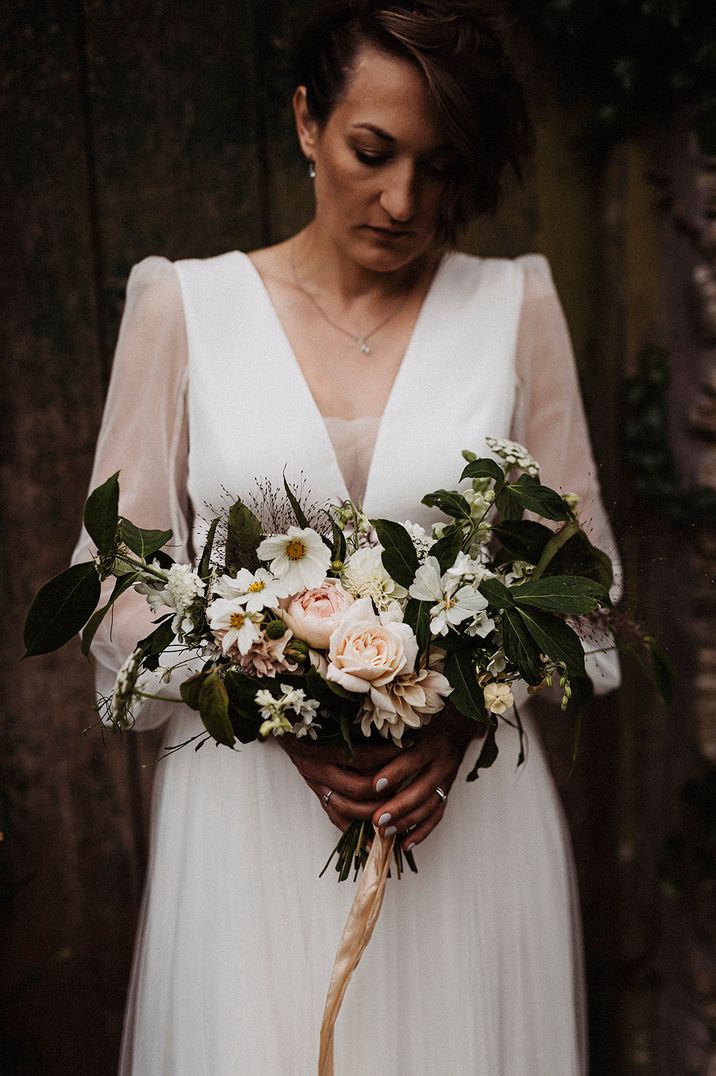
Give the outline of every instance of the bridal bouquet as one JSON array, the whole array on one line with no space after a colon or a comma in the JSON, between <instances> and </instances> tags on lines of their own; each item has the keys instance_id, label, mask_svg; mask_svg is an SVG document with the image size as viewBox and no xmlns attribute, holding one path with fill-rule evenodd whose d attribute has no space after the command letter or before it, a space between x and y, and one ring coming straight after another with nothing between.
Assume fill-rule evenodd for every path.
<instances>
[{"instance_id":1,"label":"bridal bouquet","mask_svg":"<svg viewBox=\"0 0 716 1076\"><path fill-rule=\"evenodd\" d=\"M212 521L198 565L175 563L165 549L172 532L141 529L118 513L118 472L90 494L83 519L97 550L93 560L72 566L42 587L31 605L25 627L26 656L53 651L80 631L85 654L102 620L130 587L141 593L158 616L151 634L138 642L117 675L113 694L98 704L103 721L121 730L131 726L133 708L144 697L159 697L148 690L149 673L168 682L191 660L200 670L180 682L180 699L199 714L203 727L197 747L210 738L229 748L282 735L345 743L347 765L355 738L385 737L400 745L450 705L484 726L485 735L469 781L497 758L497 733L501 720L522 729L513 689L522 680L531 692L558 680L564 706L579 712L592 693L585 671L583 639L610 624L612 566L608 556L593 545L578 522L576 500L539 483L539 465L518 443L487 437L493 459L466 453L459 489L428 493L421 502L446 517L429 532L407 520L367 519L357 504L307 507L285 481L280 500L272 490L252 509L240 500ZM340 880L365 860L368 832L356 822L334 848ZM653 638L641 639L663 684L667 678L665 660ZM101 580L116 578L110 597L99 609Z\"/></svg>"}]
</instances>

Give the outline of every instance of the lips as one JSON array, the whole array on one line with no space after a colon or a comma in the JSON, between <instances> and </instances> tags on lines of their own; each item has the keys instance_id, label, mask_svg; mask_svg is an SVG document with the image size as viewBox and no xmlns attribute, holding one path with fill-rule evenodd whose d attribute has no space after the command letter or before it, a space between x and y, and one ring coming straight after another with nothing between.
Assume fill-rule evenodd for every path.
<instances>
[{"instance_id":1,"label":"lips","mask_svg":"<svg viewBox=\"0 0 716 1076\"><path fill-rule=\"evenodd\" d=\"M366 227L370 230L380 235L392 238L398 238L408 236L414 234L408 230L402 230L387 228L376 226L367 225Z\"/></svg>"}]
</instances>

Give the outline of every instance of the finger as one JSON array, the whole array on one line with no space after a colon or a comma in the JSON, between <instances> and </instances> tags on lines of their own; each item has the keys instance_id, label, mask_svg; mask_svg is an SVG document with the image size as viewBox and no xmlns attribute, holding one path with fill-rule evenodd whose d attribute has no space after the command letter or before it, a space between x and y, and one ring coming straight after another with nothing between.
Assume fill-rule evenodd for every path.
<instances>
[{"instance_id":1,"label":"finger","mask_svg":"<svg viewBox=\"0 0 716 1076\"><path fill-rule=\"evenodd\" d=\"M392 827L401 834L415 830L427 820L436 811L444 812L446 801L440 800L438 796L434 794L413 810L391 822L383 831L385 835L387 829Z\"/></svg>"},{"instance_id":2,"label":"finger","mask_svg":"<svg viewBox=\"0 0 716 1076\"><path fill-rule=\"evenodd\" d=\"M427 836L433 831L443 818L446 807L446 802L441 802L437 810L433 811L417 828L402 838L402 844L405 851L409 851L426 839Z\"/></svg>"},{"instance_id":3,"label":"finger","mask_svg":"<svg viewBox=\"0 0 716 1076\"><path fill-rule=\"evenodd\" d=\"M424 754L418 745L409 750L403 750L397 758L375 773L374 791L388 797L391 791L399 788L402 784L418 775L428 762Z\"/></svg>"},{"instance_id":4,"label":"finger","mask_svg":"<svg viewBox=\"0 0 716 1076\"><path fill-rule=\"evenodd\" d=\"M325 787L317 784L306 782L320 800L324 810L331 822L342 831L345 831L350 823L350 819L345 817L338 811L334 807L332 803L334 797L329 798L328 803L326 803L325 797L328 791Z\"/></svg>"},{"instance_id":5,"label":"finger","mask_svg":"<svg viewBox=\"0 0 716 1076\"><path fill-rule=\"evenodd\" d=\"M329 803L339 814L348 819L370 820L379 809L381 805L379 801L375 799L368 801L353 800L334 791L334 793L330 798Z\"/></svg>"},{"instance_id":6,"label":"finger","mask_svg":"<svg viewBox=\"0 0 716 1076\"><path fill-rule=\"evenodd\" d=\"M380 768L385 766L400 755L404 753L404 749L391 743L383 744L372 743L364 746L354 746L352 759L346 764L351 768L363 772L374 773Z\"/></svg>"},{"instance_id":7,"label":"finger","mask_svg":"<svg viewBox=\"0 0 716 1076\"><path fill-rule=\"evenodd\" d=\"M314 759L302 759L298 767L304 779L319 783L352 800L365 800L378 801L372 778L359 775L334 765L325 765Z\"/></svg>"},{"instance_id":8,"label":"finger","mask_svg":"<svg viewBox=\"0 0 716 1076\"><path fill-rule=\"evenodd\" d=\"M403 826L405 817L428 801L439 798L435 792L436 787L442 787L446 792L452 782L445 774L444 768L433 765L429 766L411 782L384 803L373 819L376 826L383 828L389 824L400 830Z\"/></svg>"}]
</instances>

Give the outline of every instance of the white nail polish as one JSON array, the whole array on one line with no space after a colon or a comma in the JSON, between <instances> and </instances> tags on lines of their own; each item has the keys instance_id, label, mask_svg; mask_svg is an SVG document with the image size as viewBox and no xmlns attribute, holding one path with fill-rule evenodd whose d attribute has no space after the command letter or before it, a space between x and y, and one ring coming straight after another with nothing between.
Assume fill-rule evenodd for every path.
<instances>
[{"instance_id":1,"label":"white nail polish","mask_svg":"<svg viewBox=\"0 0 716 1076\"><path fill-rule=\"evenodd\" d=\"M394 836L397 832L397 828L391 825L387 827L384 831L384 836L387 838Z\"/></svg>"},{"instance_id":2,"label":"white nail polish","mask_svg":"<svg viewBox=\"0 0 716 1076\"><path fill-rule=\"evenodd\" d=\"M410 853L415 846L416 846L416 842L412 842L406 847L406 852Z\"/></svg>"},{"instance_id":3,"label":"white nail polish","mask_svg":"<svg viewBox=\"0 0 716 1076\"><path fill-rule=\"evenodd\" d=\"M378 821L378 826L382 827L388 823L391 819L391 814L385 811L380 817Z\"/></svg>"},{"instance_id":4,"label":"white nail polish","mask_svg":"<svg viewBox=\"0 0 716 1076\"><path fill-rule=\"evenodd\" d=\"M389 782L384 776L377 781L376 786L376 792L380 793L382 791L388 786Z\"/></svg>"}]
</instances>

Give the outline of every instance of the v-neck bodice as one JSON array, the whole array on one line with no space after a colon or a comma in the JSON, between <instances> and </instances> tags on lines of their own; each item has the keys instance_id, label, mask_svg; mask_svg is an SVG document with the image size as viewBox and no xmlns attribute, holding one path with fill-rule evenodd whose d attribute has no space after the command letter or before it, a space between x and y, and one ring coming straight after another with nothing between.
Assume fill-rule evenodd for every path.
<instances>
[{"instance_id":1,"label":"v-neck bodice","mask_svg":"<svg viewBox=\"0 0 716 1076\"><path fill-rule=\"evenodd\" d=\"M312 502L322 503L349 493L330 434L258 272L246 254L234 252L214 258L178 262L189 354L188 389L189 437L188 491L196 512L195 543L202 542L209 508L224 503L226 495L251 497L257 478L280 490L284 476ZM433 489L454 484L461 468L461 449L484 451L484 435L508 436L515 392L514 362L524 271L517 262L451 253L442 260L424 301L378 428L365 482L364 507L368 515L391 515L429 524L437 515L419 504L423 495Z\"/></svg>"}]
</instances>

